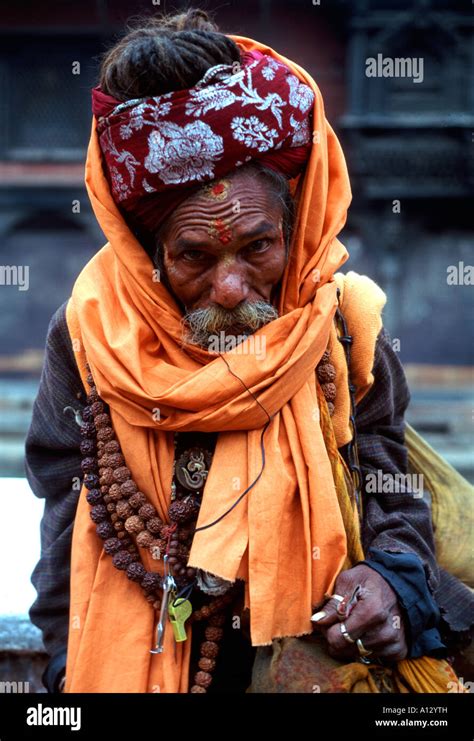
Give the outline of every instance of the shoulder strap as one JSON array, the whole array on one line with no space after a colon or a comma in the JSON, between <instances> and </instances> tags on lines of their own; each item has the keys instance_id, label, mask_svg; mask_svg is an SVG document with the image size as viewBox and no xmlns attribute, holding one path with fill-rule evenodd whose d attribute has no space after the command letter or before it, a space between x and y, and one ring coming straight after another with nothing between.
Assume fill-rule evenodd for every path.
<instances>
[{"instance_id":1,"label":"shoulder strap","mask_svg":"<svg viewBox=\"0 0 474 741\"><path fill-rule=\"evenodd\" d=\"M347 325L341 309L341 291L338 286L337 291L338 306L335 316L335 323L338 340L342 344L347 365L347 374L350 403L349 424L351 430L352 436L347 445L349 470L350 470L354 486L354 491L359 517L361 517L362 508L361 499L362 477L361 473L358 453L356 421L355 417L356 411L356 403L355 398L356 386L354 385L351 373L351 348L353 340L352 336L348 332Z\"/></svg>"},{"instance_id":2,"label":"shoulder strap","mask_svg":"<svg viewBox=\"0 0 474 741\"><path fill-rule=\"evenodd\" d=\"M338 306L335 314L331 345L331 356L336 367L336 397L339 397L339 404L333 416L333 423L339 447L347 444L349 470L352 476L358 510L360 516L362 481L357 442L356 415L356 406L372 386L374 379L372 372L375 355L375 347L378 335L382 327L382 313L386 300L386 295L378 285L367 276L350 271L346 274L336 273L334 277L337 285L337 296Z\"/></svg>"}]
</instances>

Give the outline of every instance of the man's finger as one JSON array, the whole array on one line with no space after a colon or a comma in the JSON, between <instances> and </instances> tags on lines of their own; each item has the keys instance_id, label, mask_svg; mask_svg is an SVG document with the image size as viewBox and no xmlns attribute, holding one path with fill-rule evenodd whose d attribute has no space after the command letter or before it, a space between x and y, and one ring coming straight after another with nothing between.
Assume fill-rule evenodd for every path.
<instances>
[{"instance_id":1,"label":"man's finger","mask_svg":"<svg viewBox=\"0 0 474 741\"><path fill-rule=\"evenodd\" d=\"M326 628L341 620L341 616L338 616L337 609L342 599L336 599L340 595L335 595L325 602L321 609L311 617L314 627L318 627L320 626Z\"/></svg>"},{"instance_id":2,"label":"man's finger","mask_svg":"<svg viewBox=\"0 0 474 741\"><path fill-rule=\"evenodd\" d=\"M369 630L364 634L363 639L364 646L369 649L379 652L399 641L399 633L393 629L389 622L388 622L383 625L379 625L377 628Z\"/></svg>"},{"instance_id":3,"label":"man's finger","mask_svg":"<svg viewBox=\"0 0 474 741\"><path fill-rule=\"evenodd\" d=\"M388 622L390 617L390 611L380 608L377 601L373 598L358 602L352 611L350 615L345 621L346 628L350 635L358 638L369 631L373 631L384 626L388 626Z\"/></svg>"},{"instance_id":4,"label":"man's finger","mask_svg":"<svg viewBox=\"0 0 474 741\"><path fill-rule=\"evenodd\" d=\"M326 638L331 647L335 651L344 651L348 646L352 645L347 637L344 637L343 628L351 639L355 642L359 638L365 635L368 630L372 630L382 624L380 610L371 609L370 604L360 602L356 605L349 618L338 625L334 625L330 627L326 634Z\"/></svg>"},{"instance_id":5,"label":"man's finger","mask_svg":"<svg viewBox=\"0 0 474 741\"><path fill-rule=\"evenodd\" d=\"M374 653L380 658L382 658L387 661L398 661L406 658L407 654L407 649L406 645L396 641Z\"/></svg>"}]
</instances>

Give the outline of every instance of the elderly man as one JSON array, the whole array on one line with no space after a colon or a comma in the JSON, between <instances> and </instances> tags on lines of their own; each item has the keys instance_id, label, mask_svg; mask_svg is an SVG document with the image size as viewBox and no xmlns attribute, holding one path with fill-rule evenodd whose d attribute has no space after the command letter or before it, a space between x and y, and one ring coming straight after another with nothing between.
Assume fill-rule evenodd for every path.
<instances>
[{"instance_id":1,"label":"elderly man","mask_svg":"<svg viewBox=\"0 0 474 741\"><path fill-rule=\"evenodd\" d=\"M358 497L357 476L368 472L406 473L403 415L410 398L404 375L381 321L384 293L366 277L336 273L348 256L338 237L351 198L346 166L337 139L326 121L319 89L306 71L256 41L222 35L203 12L193 11L132 30L103 59L100 84L93 92L94 123L88 155L86 181L93 208L108 241L78 276L70 301L58 310L50 325L44 370L27 443L27 472L34 492L46 498L42 558L33 575L39 596L31 612L52 657L45 678L48 689L57 689L65 673L66 692L168 692L245 691L253 679L251 691L260 691L262 661L291 637L322 652L334 677L328 691L341 691L338 670L350 668L344 692L365 685L374 692L385 665L395 669L384 677L384 691L444 691L456 678L446 661L430 658L446 653L437 628L439 613L433 594L439 584L429 512L424 500L405 492ZM316 671L302 691L311 692L321 679ZM359 465L354 449L355 421Z\"/></svg>"}]
</instances>

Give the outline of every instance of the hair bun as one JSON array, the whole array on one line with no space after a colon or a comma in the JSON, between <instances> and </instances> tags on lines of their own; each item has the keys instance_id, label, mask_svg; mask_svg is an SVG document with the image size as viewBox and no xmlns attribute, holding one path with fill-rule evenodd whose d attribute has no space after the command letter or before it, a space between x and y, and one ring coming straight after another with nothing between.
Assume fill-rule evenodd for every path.
<instances>
[{"instance_id":1,"label":"hair bun","mask_svg":"<svg viewBox=\"0 0 474 741\"><path fill-rule=\"evenodd\" d=\"M104 92L122 101L143 97L159 95L192 87L199 81L210 67L220 64L230 64L240 61L239 48L229 37L223 34L204 11L192 9L180 14L151 19L144 24L133 29L114 46L103 58L100 73L100 86Z\"/></svg>"},{"instance_id":2,"label":"hair bun","mask_svg":"<svg viewBox=\"0 0 474 741\"><path fill-rule=\"evenodd\" d=\"M209 31L219 32L219 28L212 20L206 12L200 9L188 9L187 11L174 15L168 16L153 22L158 23L169 30L180 31L186 30Z\"/></svg>"}]
</instances>

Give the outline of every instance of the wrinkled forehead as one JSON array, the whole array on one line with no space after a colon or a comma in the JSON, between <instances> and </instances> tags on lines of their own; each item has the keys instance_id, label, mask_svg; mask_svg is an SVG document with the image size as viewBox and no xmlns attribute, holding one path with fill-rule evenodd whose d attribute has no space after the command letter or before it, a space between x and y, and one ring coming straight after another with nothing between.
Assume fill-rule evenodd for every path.
<instances>
[{"instance_id":1,"label":"wrinkled forehead","mask_svg":"<svg viewBox=\"0 0 474 741\"><path fill-rule=\"evenodd\" d=\"M270 186L265 180L250 172L235 172L237 173L216 180L203 186L194 194L180 204L166 222L161 234L162 238L176 238L184 230L194 227L198 228L212 225L216 219L225 219L227 224L231 224L235 227L251 222L255 222L260 216L280 222L281 206Z\"/></svg>"}]
</instances>

